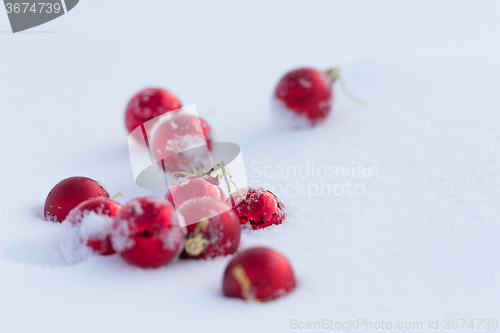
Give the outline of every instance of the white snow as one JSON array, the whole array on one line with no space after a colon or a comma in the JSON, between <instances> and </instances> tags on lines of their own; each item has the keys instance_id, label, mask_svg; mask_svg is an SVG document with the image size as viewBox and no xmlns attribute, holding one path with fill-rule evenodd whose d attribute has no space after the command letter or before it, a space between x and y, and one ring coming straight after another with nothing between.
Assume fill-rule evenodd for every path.
<instances>
[{"instance_id":1,"label":"white snow","mask_svg":"<svg viewBox=\"0 0 500 333\"><path fill-rule=\"evenodd\" d=\"M182 216L175 211L173 209L170 215L170 218L172 222L172 226L164 235L162 239L163 248L171 250L175 248L177 244L180 244L185 236L187 231L184 227L186 225L184 221ZM180 246L178 250L179 255L182 251L183 246Z\"/></svg>"},{"instance_id":2,"label":"white snow","mask_svg":"<svg viewBox=\"0 0 500 333\"><path fill-rule=\"evenodd\" d=\"M64 16L26 32L13 35L4 32L10 29L6 12L0 9L0 91L2 174L0 209L0 332L218 332L290 332L291 320L306 322L364 320L389 323L439 320L439 332L444 331L444 319L499 319L500 297L500 93L500 26L498 1L344 1L192 2L85 0ZM122 192L121 204L139 195L165 196L165 190L144 190L135 185L130 164L123 115L125 106L134 93L150 85L171 88L185 105L194 104L221 140L240 144L245 159L249 186L263 186L276 193L288 210L284 224L242 233L241 250L257 245L273 247L290 259L299 283L294 293L269 304L250 304L221 296L222 274L231 257L202 261L178 261L158 269L141 269L128 264L118 256L93 256L77 265L68 265L58 245L62 225L44 221L42 213L45 196L59 180L72 176L86 176L102 181L110 193ZM279 78L289 70L300 66L339 67L348 89L368 102L366 108L351 102L335 84L335 99L330 117L320 126L298 130L276 130L269 118L269 101ZM277 177L271 171L277 166L304 167L309 160L309 166L377 166L379 177L337 177L299 176Z\"/></svg>"},{"instance_id":3,"label":"white snow","mask_svg":"<svg viewBox=\"0 0 500 333\"><path fill-rule=\"evenodd\" d=\"M111 231L111 226L113 219L105 215L96 213L92 211L87 211L82 214L81 223L73 224L67 219L62 222L61 229L60 240L61 252L68 263L75 264L87 259L95 253L90 247L85 244L91 239L100 239L105 240ZM72 212L75 214L79 214L79 212Z\"/></svg>"},{"instance_id":4,"label":"white snow","mask_svg":"<svg viewBox=\"0 0 500 333\"><path fill-rule=\"evenodd\" d=\"M177 179L173 181L172 185L174 185L182 187L189 184L190 179L191 178L182 176Z\"/></svg>"},{"instance_id":5,"label":"white snow","mask_svg":"<svg viewBox=\"0 0 500 333\"><path fill-rule=\"evenodd\" d=\"M271 103L270 112L272 123L277 129L281 130L298 129L307 128L311 127L311 121L306 117L308 116L298 114L288 109L284 102L273 96L271 99Z\"/></svg>"},{"instance_id":6,"label":"white snow","mask_svg":"<svg viewBox=\"0 0 500 333\"><path fill-rule=\"evenodd\" d=\"M112 245L116 252L121 252L134 246L136 241L129 237L131 233L127 220L121 219L118 215L115 219L115 224L111 231L111 237ZM137 206L141 206L137 203L133 203Z\"/></svg>"},{"instance_id":7,"label":"white snow","mask_svg":"<svg viewBox=\"0 0 500 333\"><path fill-rule=\"evenodd\" d=\"M173 226L169 231L164 234L162 238L163 248L166 249L171 250L175 249L176 245L181 244L183 240L181 239L185 237L185 230L177 225L179 224L174 224L174 228ZM180 246L181 249L178 250L180 255L181 250L183 246Z\"/></svg>"},{"instance_id":8,"label":"white snow","mask_svg":"<svg viewBox=\"0 0 500 333\"><path fill-rule=\"evenodd\" d=\"M87 259L93 254L93 250L86 245L86 239L81 234L81 225L75 225L65 220L61 226L60 245L62 253L67 262L71 264L75 264L82 261Z\"/></svg>"}]
</instances>

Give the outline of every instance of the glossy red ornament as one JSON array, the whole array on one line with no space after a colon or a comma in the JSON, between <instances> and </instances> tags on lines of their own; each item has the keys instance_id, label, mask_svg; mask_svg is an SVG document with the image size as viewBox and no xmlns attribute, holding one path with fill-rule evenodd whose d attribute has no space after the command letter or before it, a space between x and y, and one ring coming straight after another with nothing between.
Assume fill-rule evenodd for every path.
<instances>
[{"instance_id":1,"label":"glossy red ornament","mask_svg":"<svg viewBox=\"0 0 500 333\"><path fill-rule=\"evenodd\" d=\"M169 111L175 110L180 108L181 104L179 100L172 92L158 88L147 88L140 91L133 96L126 107L125 116L125 124L128 131L130 133L137 127L145 122L163 114Z\"/></svg>"},{"instance_id":2,"label":"glossy red ornament","mask_svg":"<svg viewBox=\"0 0 500 333\"><path fill-rule=\"evenodd\" d=\"M176 207L180 207L185 201L199 197L210 197L222 201L226 201L226 196L219 186L218 186L213 183L209 182L207 176L203 176L201 177L183 177L178 179L170 188L165 197L170 202Z\"/></svg>"},{"instance_id":3,"label":"glossy red ornament","mask_svg":"<svg viewBox=\"0 0 500 333\"><path fill-rule=\"evenodd\" d=\"M284 204L271 192L260 188L249 187L241 189L242 194L246 197L247 201L245 201L239 192L235 192L231 195L232 199L227 200L232 203L233 209L240 220L241 224L250 224L253 229L261 229L273 225L281 224L285 217Z\"/></svg>"},{"instance_id":4,"label":"glossy red ornament","mask_svg":"<svg viewBox=\"0 0 500 333\"><path fill-rule=\"evenodd\" d=\"M241 229L238 217L234 213L229 205L221 201L208 197L199 197L186 201L183 205L178 208L177 212L183 216L187 227L188 234L184 249L180 257L184 259L202 259L228 255L236 252L240 242Z\"/></svg>"},{"instance_id":5,"label":"glossy red ornament","mask_svg":"<svg viewBox=\"0 0 500 333\"><path fill-rule=\"evenodd\" d=\"M288 72L279 82L274 93L273 106L273 110L276 122L285 124L294 127L313 125L327 117L331 110L333 99L332 81L329 76L325 73L312 68L300 68Z\"/></svg>"},{"instance_id":6,"label":"glossy red ornament","mask_svg":"<svg viewBox=\"0 0 500 333\"><path fill-rule=\"evenodd\" d=\"M283 255L276 251L265 247L256 247L244 251L235 256L228 265L225 271L223 279L223 292L225 296L230 297L240 298L251 301L267 301L275 299L284 295L292 291L296 286L296 280L292 268L287 260Z\"/></svg>"},{"instance_id":7,"label":"glossy red ornament","mask_svg":"<svg viewBox=\"0 0 500 333\"><path fill-rule=\"evenodd\" d=\"M173 112L164 117L156 124L152 130L151 146L153 155L156 161L164 160L163 166L166 171L170 173L181 171L190 172L194 169L202 167L207 167L205 164L209 163L212 137L211 129L205 121L198 117L184 112Z\"/></svg>"},{"instance_id":8,"label":"glossy red ornament","mask_svg":"<svg viewBox=\"0 0 500 333\"><path fill-rule=\"evenodd\" d=\"M61 181L52 188L45 201L44 212L45 217L50 220L61 222L65 219L69 212L79 204L88 199L99 197L109 198L108 192L95 180L85 177L71 177Z\"/></svg>"},{"instance_id":9,"label":"glossy red ornament","mask_svg":"<svg viewBox=\"0 0 500 333\"><path fill-rule=\"evenodd\" d=\"M115 218L112 227L112 243L114 248L125 260L134 265L141 267L158 267L174 259L178 254L184 243L184 238L185 232L180 225L174 207L167 201L163 199L154 197L141 197L132 200L126 204L120 212Z\"/></svg>"}]
</instances>

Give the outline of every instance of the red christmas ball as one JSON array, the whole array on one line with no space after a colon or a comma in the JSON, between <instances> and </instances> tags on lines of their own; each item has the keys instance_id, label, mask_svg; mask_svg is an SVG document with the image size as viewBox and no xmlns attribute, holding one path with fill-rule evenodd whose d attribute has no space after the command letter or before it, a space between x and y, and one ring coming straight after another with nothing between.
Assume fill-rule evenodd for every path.
<instances>
[{"instance_id":1,"label":"red christmas ball","mask_svg":"<svg viewBox=\"0 0 500 333\"><path fill-rule=\"evenodd\" d=\"M241 190L246 199L238 192L233 193L231 196L231 202L233 206L233 209L240 219L241 224L245 224L249 223L253 229L261 229L273 225L281 224L285 217L284 206L282 202L271 192L260 188L249 187Z\"/></svg>"},{"instance_id":2,"label":"red christmas ball","mask_svg":"<svg viewBox=\"0 0 500 333\"><path fill-rule=\"evenodd\" d=\"M125 116L125 122L128 132L130 133L137 127L145 122L165 113L174 110L181 108L181 104L178 98L172 93L166 90L157 88L147 88L136 93L131 99L126 107Z\"/></svg>"},{"instance_id":3,"label":"red christmas ball","mask_svg":"<svg viewBox=\"0 0 500 333\"><path fill-rule=\"evenodd\" d=\"M284 295L292 291L296 285L295 277L292 268L287 260L283 255L276 251L265 247L256 247L244 251L235 256L228 265L225 271L223 279L223 292L225 296L239 298L252 301L267 301L275 299Z\"/></svg>"},{"instance_id":4,"label":"red christmas ball","mask_svg":"<svg viewBox=\"0 0 500 333\"><path fill-rule=\"evenodd\" d=\"M333 97L332 82L327 74L312 68L300 68L289 72L278 82L273 99L273 111L277 122L284 123L289 126L298 127L316 124L325 118L330 113Z\"/></svg>"},{"instance_id":5,"label":"red christmas ball","mask_svg":"<svg viewBox=\"0 0 500 333\"><path fill-rule=\"evenodd\" d=\"M115 218L112 227L112 243L114 248L125 260L134 265L141 267L158 267L168 262L176 257L184 243L184 237L185 233L183 229L180 225L174 207L167 201L163 199L154 197L141 197L132 200L126 204L120 212Z\"/></svg>"},{"instance_id":6,"label":"red christmas ball","mask_svg":"<svg viewBox=\"0 0 500 333\"><path fill-rule=\"evenodd\" d=\"M238 248L240 241L241 230L239 220L228 204L209 197L199 197L187 201L177 209L178 213L182 215L187 225L188 234L184 249L180 257L184 259L202 259L228 255L236 252Z\"/></svg>"},{"instance_id":7,"label":"red christmas ball","mask_svg":"<svg viewBox=\"0 0 500 333\"><path fill-rule=\"evenodd\" d=\"M110 255L115 253L111 243L110 235L113 219L121 209L122 205L110 199L100 198L93 198L81 203L71 211L63 222L61 231L60 240L61 249L66 260L71 263L75 263L87 258L93 252L102 255Z\"/></svg>"},{"instance_id":8,"label":"red christmas ball","mask_svg":"<svg viewBox=\"0 0 500 333\"><path fill-rule=\"evenodd\" d=\"M169 114L158 122L152 130L152 135L151 144L153 155L156 161L164 160L162 164L166 171L170 173L179 171L190 172L195 168L208 167L204 164L210 163L211 137L211 132L210 128L206 122L195 116L184 112L176 112Z\"/></svg>"},{"instance_id":9,"label":"red christmas ball","mask_svg":"<svg viewBox=\"0 0 500 333\"><path fill-rule=\"evenodd\" d=\"M65 219L69 212L79 204L88 199L99 197L109 198L109 194L97 181L84 177L71 177L61 181L52 188L45 201L44 212L45 217L50 220L61 222Z\"/></svg>"},{"instance_id":10,"label":"red christmas ball","mask_svg":"<svg viewBox=\"0 0 500 333\"><path fill-rule=\"evenodd\" d=\"M176 207L180 207L185 201L199 197L210 197L222 201L226 201L226 196L220 187L206 180L204 175L203 177L183 177L177 180L170 188L165 197L170 202Z\"/></svg>"}]
</instances>

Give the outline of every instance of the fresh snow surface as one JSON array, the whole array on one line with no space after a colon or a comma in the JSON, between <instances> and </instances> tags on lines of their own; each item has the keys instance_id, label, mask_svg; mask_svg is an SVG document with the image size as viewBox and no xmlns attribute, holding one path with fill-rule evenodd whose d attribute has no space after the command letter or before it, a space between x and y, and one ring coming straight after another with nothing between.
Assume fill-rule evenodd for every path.
<instances>
[{"instance_id":1,"label":"fresh snow surface","mask_svg":"<svg viewBox=\"0 0 500 333\"><path fill-rule=\"evenodd\" d=\"M444 331L446 319L500 319L500 62L500 1L486 1L255 1L244 3L233 1L112 1L84 0L65 16L25 32L11 35L6 11L0 10L0 91L2 174L0 237L0 332L94 332L294 332L292 322L348 321L422 322L426 332L429 321L439 320L439 331ZM152 85L170 88L187 105L195 104L221 141L234 142L241 146L250 184L270 189L285 203L288 215L284 224L257 231L243 230L241 249L267 245L286 255L295 271L299 286L292 294L267 304L252 304L221 296L222 275L230 257L204 261L177 261L157 269L141 269L128 264L118 256L94 256L75 265L67 264L59 245L60 224L43 221L43 205L47 194L59 180L72 176L87 176L102 182L111 193L123 192L122 204L139 195L164 196L165 190L143 190L135 185L129 159L123 113L129 98L138 90ZM323 125L299 130L276 129L270 118L270 102L276 82L289 70L301 66L340 67L348 89L368 102L365 107L352 103L336 84L333 112Z\"/></svg>"}]
</instances>

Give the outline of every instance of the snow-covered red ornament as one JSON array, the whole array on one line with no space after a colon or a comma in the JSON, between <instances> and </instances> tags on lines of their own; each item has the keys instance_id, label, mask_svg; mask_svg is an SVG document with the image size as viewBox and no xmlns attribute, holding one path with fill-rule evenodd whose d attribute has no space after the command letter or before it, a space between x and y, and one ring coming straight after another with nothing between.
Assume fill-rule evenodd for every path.
<instances>
[{"instance_id":1,"label":"snow-covered red ornament","mask_svg":"<svg viewBox=\"0 0 500 333\"><path fill-rule=\"evenodd\" d=\"M163 114L169 111L175 110L180 108L181 104L179 100L172 92L158 88L147 88L140 91L133 96L126 107L125 116L125 124L128 131L130 133L137 127L145 122Z\"/></svg>"},{"instance_id":2,"label":"snow-covered red ornament","mask_svg":"<svg viewBox=\"0 0 500 333\"><path fill-rule=\"evenodd\" d=\"M182 215L187 226L188 234L184 249L179 258L186 259L201 259L217 257L235 253L238 248L240 241L241 230L239 220L228 204L210 197L199 197L186 201L183 205L178 208L177 212Z\"/></svg>"},{"instance_id":3,"label":"snow-covered red ornament","mask_svg":"<svg viewBox=\"0 0 500 333\"><path fill-rule=\"evenodd\" d=\"M171 186L165 197L170 202L176 207L180 207L185 201L195 198L202 197L209 197L221 201L226 201L226 196L219 186L214 183L209 181L211 179L206 175L199 177L181 177Z\"/></svg>"},{"instance_id":4,"label":"snow-covered red ornament","mask_svg":"<svg viewBox=\"0 0 500 333\"><path fill-rule=\"evenodd\" d=\"M225 271L223 279L223 292L225 296L230 297L241 298L250 301L269 301L282 296L292 291L296 286L296 282L292 267L284 256L275 250L263 247L256 247L244 251L235 256L228 265Z\"/></svg>"},{"instance_id":5,"label":"snow-covered red ornament","mask_svg":"<svg viewBox=\"0 0 500 333\"><path fill-rule=\"evenodd\" d=\"M228 199L228 203L231 203L235 212L243 225L247 224L251 225L252 229L261 229L273 225L281 224L285 217L284 204L271 192L262 188L248 187L232 194L232 198Z\"/></svg>"},{"instance_id":6,"label":"snow-covered red ornament","mask_svg":"<svg viewBox=\"0 0 500 333\"><path fill-rule=\"evenodd\" d=\"M324 72L311 68L300 68L288 72L279 82L274 93L272 110L275 121L278 125L282 125L294 127L302 127L316 124L323 120L330 113L333 101L333 89L332 84L338 77L338 70L334 69Z\"/></svg>"},{"instance_id":7,"label":"snow-covered red ornament","mask_svg":"<svg viewBox=\"0 0 500 333\"><path fill-rule=\"evenodd\" d=\"M66 260L70 263L76 263L85 259L93 253L103 255L110 255L115 253L110 240L111 226L114 218L122 208L122 205L110 199L102 198L93 198L81 203L70 212L62 224L60 239L60 244L62 252Z\"/></svg>"},{"instance_id":8,"label":"snow-covered red ornament","mask_svg":"<svg viewBox=\"0 0 500 333\"><path fill-rule=\"evenodd\" d=\"M210 128L206 122L194 115L184 112L172 112L162 117L151 130L152 138L150 142L154 159L157 161L162 161L162 166L167 173L182 172L190 172L194 169L203 169L208 167L210 162L211 140L212 136Z\"/></svg>"},{"instance_id":9,"label":"snow-covered red ornament","mask_svg":"<svg viewBox=\"0 0 500 333\"><path fill-rule=\"evenodd\" d=\"M65 219L71 210L84 201L93 198L103 197L108 198L110 197L107 191L95 180L85 177L71 177L61 181L52 188L45 201L44 212L45 217L50 220L61 222Z\"/></svg>"},{"instance_id":10,"label":"snow-covered red ornament","mask_svg":"<svg viewBox=\"0 0 500 333\"><path fill-rule=\"evenodd\" d=\"M170 261L176 257L184 244L185 231L180 225L174 208L171 203L163 199L155 197L141 197L132 200L126 204L120 212L115 218L112 227L112 243L114 248L125 260L134 265L141 267L158 267Z\"/></svg>"}]
</instances>

